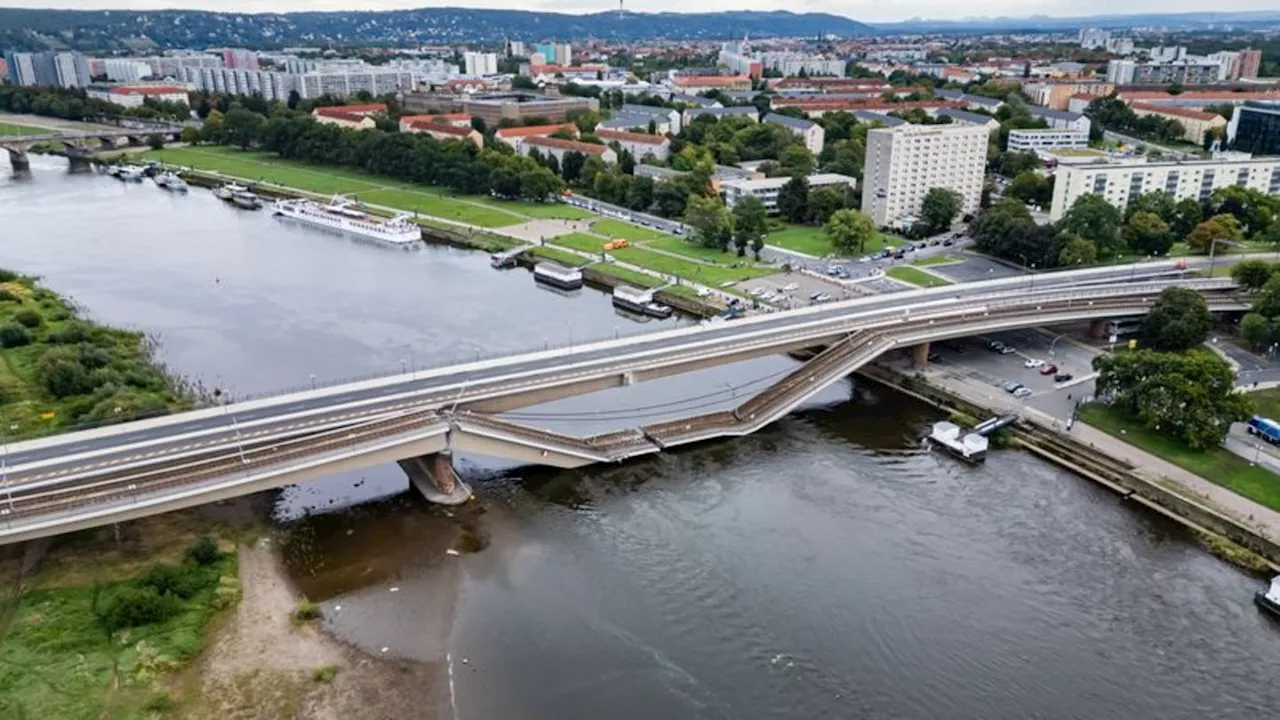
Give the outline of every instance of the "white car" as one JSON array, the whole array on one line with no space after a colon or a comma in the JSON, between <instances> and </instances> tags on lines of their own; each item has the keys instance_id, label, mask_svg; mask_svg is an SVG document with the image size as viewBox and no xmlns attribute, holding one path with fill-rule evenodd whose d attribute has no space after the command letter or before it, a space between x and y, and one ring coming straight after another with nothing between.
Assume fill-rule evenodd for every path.
<instances>
[{"instance_id":1,"label":"white car","mask_svg":"<svg viewBox=\"0 0 1280 720\"><path fill-rule=\"evenodd\" d=\"M859 258L858 257L858 262L861 263L867 263L871 262L871 257L869 256L863 256Z\"/></svg>"},{"instance_id":2,"label":"white car","mask_svg":"<svg viewBox=\"0 0 1280 720\"><path fill-rule=\"evenodd\" d=\"M786 285L782 287L782 290L789 292L797 290L800 286L798 284L793 282Z\"/></svg>"},{"instance_id":3,"label":"white car","mask_svg":"<svg viewBox=\"0 0 1280 720\"><path fill-rule=\"evenodd\" d=\"M754 297L759 297L765 294L766 290L762 287L757 287L750 290L749 294Z\"/></svg>"},{"instance_id":4,"label":"white car","mask_svg":"<svg viewBox=\"0 0 1280 720\"><path fill-rule=\"evenodd\" d=\"M1030 388L1024 387L1020 387L1013 392L1014 397L1021 399L1029 397L1034 393Z\"/></svg>"},{"instance_id":5,"label":"white car","mask_svg":"<svg viewBox=\"0 0 1280 720\"><path fill-rule=\"evenodd\" d=\"M1041 367L1044 365L1044 361L1040 359L1033 359L1027 359L1024 363L1024 367L1030 369L1036 369Z\"/></svg>"}]
</instances>

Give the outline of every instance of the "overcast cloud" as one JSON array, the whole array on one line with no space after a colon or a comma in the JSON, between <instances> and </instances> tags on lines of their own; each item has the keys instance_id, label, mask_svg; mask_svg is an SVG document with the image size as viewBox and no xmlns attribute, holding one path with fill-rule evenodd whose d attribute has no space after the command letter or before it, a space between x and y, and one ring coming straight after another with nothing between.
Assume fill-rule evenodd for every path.
<instances>
[{"instance_id":1,"label":"overcast cloud","mask_svg":"<svg viewBox=\"0 0 1280 720\"><path fill-rule=\"evenodd\" d=\"M1024 17L1034 15L1071 16L1124 13L1275 10L1277 0L1226 0L1209 4L1201 0L1132 0L1120 4L1107 0L986 0L981 3L956 0L791 0L784 3L777 0L703 0L697 4L697 11L786 9L795 12L829 12L868 22L889 22L918 17L934 19L955 19L979 15ZM47 3L36 0L0 0L0 7L44 7L74 9L202 9L229 12L276 12L306 10L377 10L451 6L537 10L579 13L616 9L616 2L593 0L490 0L482 2L435 2L423 0L56 0ZM646 12L691 10L690 5L679 0L627 0L627 9Z\"/></svg>"}]
</instances>

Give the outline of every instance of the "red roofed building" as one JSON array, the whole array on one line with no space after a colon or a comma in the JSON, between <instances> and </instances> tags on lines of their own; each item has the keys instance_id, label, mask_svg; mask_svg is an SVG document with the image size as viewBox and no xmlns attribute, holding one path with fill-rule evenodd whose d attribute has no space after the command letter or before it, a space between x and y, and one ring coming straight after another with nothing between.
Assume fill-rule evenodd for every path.
<instances>
[{"instance_id":1,"label":"red roofed building","mask_svg":"<svg viewBox=\"0 0 1280 720\"><path fill-rule=\"evenodd\" d=\"M162 102L189 103L188 90L183 86L168 84L132 84L128 85L90 85L86 90L86 95L91 98L103 100L126 107L141 107L147 98Z\"/></svg>"},{"instance_id":2,"label":"red roofed building","mask_svg":"<svg viewBox=\"0 0 1280 720\"><path fill-rule=\"evenodd\" d=\"M564 156L571 152L577 152L590 156L594 155L609 164L617 163L617 155L614 150L604 145L540 136L525 138L518 148L518 152L522 155L528 155L535 149L545 156L555 156L559 162L563 163Z\"/></svg>"},{"instance_id":3,"label":"red roofed building","mask_svg":"<svg viewBox=\"0 0 1280 720\"><path fill-rule=\"evenodd\" d=\"M413 132L415 127L432 124L437 125L449 125L461 128L471 128L471 118L469 114L463 113L452 113L450 114L407 115L400 118L399 125L401 132Z\"/></svg>"},{"instance_id":4,"label":"red roofed building","mask_svg":"<svg viewBox=\"0 0 1280 720\"><path fill-rule=\"evenodd\" d=\"M751 90L751 77L746 75L736 75L734 76L677 76L671 80L672 87L683 93L696 94L712 90L730 91L735 90Z\"/></svg>"},{"instance_id":5,"label":"red roofed building","mask_svg":"<svg viewBox=\"0 0 1280 720\"><path fill-rule=\"evenodd\" d=\"M1163 91L1138 91L1122 90L1117 96L1126 102L1144 102L1157 105L1174 104L1185 107L1227 103L1240 104L1248 100L1261 101L1280 101L1280 90L1235 92L1229 91L1186 91L1177 95L1171 95Z\"/></svg>"},{"instance_id":6,"label":"red roofed building","mask_svg":"<svg viewBox=\"0 0 1280 720\"><path fill-rule=\"evenodd\" d=\"M330 106L315 108L311 113L317 122L338 125L345 128L364 129L374 128L376 124L372 116L379 113L385 113L387 109L385 104Z\"/></svg>"},{"instance_id":7,"label":"red roofed building","mask_svg":"<svg viewBox=\"0 0 1280 720\"><path fill-rule=\"evenodd\" d=\"M881 78L834 78L812 77L808 78L791 77L781 79L771 84L774 89L781 90L813 90L830 93L838 93L882 90L888 86L888 80Z\"/></svg>"},{"instance_id":8,"label":"red roofed building","mask_svg":"<svg viewBox=\"0 0 1280 720\"><path fill-rule=\"evenodd\" d=\"M593 132L596 136L607 144L618 143L621 148L631 154L636 161L641 161L647 158L663 161L667 159L670 153L670 141L666 136L598 128Z\"/></svg>"},{"instance_id":9,"label":"red roofed building","mask_svg":"<svg viewBox=\"0 0 1280 720\"><path fill-rule=\"evenodd\" d=\"M483 136L468 123L464 126L444 122L416 121L407 123L402 119L400 127L402 132L413 134L426 134L438 140L455 140L472 142L478 149L483 148Z\"/></svg>"},{"instance_id":10,"label":"red roofed building","mask_svg":"<svg viewBox=\"0 0 1280 720\"><path fill-rule=\"evenodd\" d=\"M1185 107L1158 105L1140 102L1130 102L1129 107L1138 117L1154 116L1177 121L1184 126L1183 139L1198 145L1202 145L1208 132L1225 129L1228 121L1220 115Z\"/></svg>"},{"instance_id":11,"label":"red roofed building","mask_svg":"<svg viewBox=\"0 0 1280 720\"><path fill-rule=\"evenodd\" d=\"M562 124L516 127L499 129L495 133L495 139L519 151L521 143L532 137L545 137L562 132L568 133L574 137L578 137L578 127L572 123L564 123Z\"/></svg>"}]
</instances>

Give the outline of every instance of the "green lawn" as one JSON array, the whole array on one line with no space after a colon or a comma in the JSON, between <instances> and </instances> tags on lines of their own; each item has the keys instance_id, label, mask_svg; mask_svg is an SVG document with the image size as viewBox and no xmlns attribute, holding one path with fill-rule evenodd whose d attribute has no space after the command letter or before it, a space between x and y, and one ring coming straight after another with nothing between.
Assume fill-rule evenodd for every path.
<instances>
[{"instance_id":1,"label":"green lawn","mask_svg":"<svg viewBox=\"0 0 1280 720\"><path fill-rule=\"evenodd\" d=\"M1280 477L1260 466L1253 466L1246 460L1221 448L1214 448L1204 451L1194 451L1125 417L1110 407L1098 403L1080 407L1079 418L1090 425L1177 465L1206 479L1274 510L1280 510Z\"/></svg>"},{"instance_id":2,"label":"green lawn","mask_svg":"<svg viewBox=\"0 0 1280 720\"><path fill-rule=\"evenodd\" d=\"M558 248L545 246L540 246L529 249L533 255L550 260L569 266L581 266L587 264L589 261L576 254Z\"/></svg>"},{"instance_id":3,"label":"green lawn","mask_svg":"<svg viewBox=\"0 0 1280 720\"><path fill-rule=\"evenodd\" d=\"M952 284L951 282L925 271L909 266L895 266L888 269L886 273L889 277L922 287L938 287Z\"/></svg>"},{"instance_id":4,"label":"green lawn","mask_svg":"<svg viewBox=\"0 0 1280 720\"><path fill-rule=\"evenodd\" d=\"M1257 414L1268 418L1275 419L1280 416L1280 388L1270 389L1247 393L1247 397L1253 400L1256 406Z\"/></svg>"},{"instance_id":5,"label":"green lawn","mask_svg":"<svg viewBox=\"0 0 1280 720\"><path fill-rule=\"evenodd\" d=\"M443 196L430 192L411 189L378 189L358 192L355 196L363 202L391 207L484 227L500 227L519 224L528 220L524 217L486 205L473 204L457 198Z\"/></svg>"},{"instance_id":6,"label":"green lawn","mask_svg":"<svg viewBox=\"0 0 1280 720\"><path fill-rule=\"evenodd\" d=\"M0 122L0 136L40 135L50 132L48 129L21 125L4 122Z\"/></svg>"},{"instance_id":7,"label":"green lawn","mask_svg":"<svg viewBox=\"0 0 1280 720\"><path fill-rule=\"evenodd\" d=\"M744 267L736 268L706 265L673 257L638 247L630 247L610 252L618 260L638 265L706 285L717 286L722 283L746 280L776 273L774 269L761 267Z\"/></svg>"},{"instance_id":8,"label":"green lawn","mask_svg":"<svg viewBox=\"0 0 1280 720\"><path fill-rule=\"evenodd\" d=\"M660 250L707 262L725 265L733 265L760 266L752 258L750 251L745 257L738 257L736 251L727 252L712 248L704 247L693 242L677 236L668 236L643 243L643 247Z\"/></svg>"},{"instance_id":9,"label":"green lawn","mask_svg":"<svg viewBox=\"0 0 1280 720\"><path fill-rule=\"evenodd\" d=\"M541 203L529 201L511 201L478 197L473 200L499 209L518 213L535 219L588 219L597 216L588 211L568 204L556 202Z\"/></svg>"},{"instance_id":10,"label":"green lawn","mask_svg":"<svg viewBox=\"0 0 1280 720\"><path fill-rule=\"evenodd\" d=\"M569 233L564 235L557 236L548 240L549 242L582 251L599 255L603 250L603 246L608 240L592 235L581 233Z\"/></svg>"},{"instance_id":11,"label":"green lawn","mask_svg":"<svg viewBox=\"0 0 1280 720\"><path fill-rule=\"evenodd\" d=\"M960 262L964 259L955 256L942 254L944 255L934 255L914 261L911 265L920 266L932 266Z\"/></svg>"},{"instance_id":12,"label":"green lawn","mask_svg":"<svg viewBox=\"0 0 1280 720\"><path fill-rule=\"evenodd\" d=\"M625 268L618 267L612 263L600 263L592 266L592 268L602 273L616 277L630 284L645 288L652 288L661 286L666 284L664 280Z\"/></svg>"},{"instance_id":13,"label":"green lawn","mask_svg":"<svg viewBox=\"0 0 1280 720\"><path fill-rule=\"evenodd\" d=\"M593 231L611 238L622 238L635 242L668 239L676 236L615 219L603 219L595 222L591 226Z\"/></svg>"},{"instance_id":14,"label":"green lawn","mask_svg":"<svg viewBox=\"0 0 1280 720\"><path fill-rule=\"evenodd\" d=\"M766 239L767 244L817 257L821 257L833 254L833 248L820 226L813 226L786 224L784 228L770 233ZM876 237L865 245L861 254L877 252L887 247L895 246L901 243L902 239L897 237L878 233Z\"/></svg>"},{"instance_id":15,"label":"green lawn","mask_svg":"<svg viewBox=\"0 0 1280 720\"><path fill-rule=\"evenodd\" d=\"M165 149L146 153L144 159L217 172L245 179L268 182L322 194L344 194L378 189L384 187L403 187L405 184L346 169L318 166L281 159L270 153L253 151L244 151L223 147Z\"/></svg>"}]
</instances>

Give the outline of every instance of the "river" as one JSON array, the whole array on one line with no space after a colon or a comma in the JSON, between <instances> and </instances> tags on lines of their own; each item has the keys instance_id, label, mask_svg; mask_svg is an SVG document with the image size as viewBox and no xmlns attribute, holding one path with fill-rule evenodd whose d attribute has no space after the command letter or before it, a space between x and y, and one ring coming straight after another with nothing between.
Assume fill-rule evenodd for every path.
<instances>
[{"instance_id":1,"label":"river","mask_svg":"<svg viewBox=\"0 0 1280 720\"><path fill-rule=\"evenodd\" d=\"M1259 615L1250 600L1260 582L1200 551L1180 528L1023 452L1000 451L976 468L922 450L917 439L936 413L894 394L846 385L754 437L703 445L618 466L567 471L510 467L488 458L460 458L479 500L455 511L428 507L409 492L398 466L336 476L279 492L275 505L289 563L302 590L324 605L329 630L373 655L451 662L458 718L1256 718L1270 716L1280 701L1280 626ZM0 179L0 265L42 277L101 321L151 332L173 370L239 396L439 363L674 326L679 320L639 324L616 315L603 294L590 290L568 297L538 289L526 271L493 271L483 254L438 247L394 251L287 225L263 213L236 212L200 190L184 197L100 177L66 175L62 160L37 158L28 180ZM587 431L679 413L681 397L727 403L792 365L774 358L525 410L528 420Z\"/></svg>"}]
</instances>

